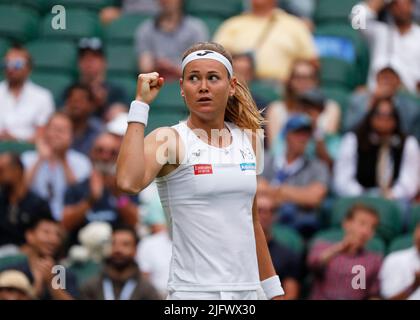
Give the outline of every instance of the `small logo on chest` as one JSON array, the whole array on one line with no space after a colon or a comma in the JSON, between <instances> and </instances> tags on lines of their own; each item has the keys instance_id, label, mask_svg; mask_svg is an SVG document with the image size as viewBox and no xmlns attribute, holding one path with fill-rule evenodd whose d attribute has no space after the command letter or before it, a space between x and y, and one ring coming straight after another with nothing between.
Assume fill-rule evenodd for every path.
<instances>
[{"instance_id":1,"label":"small logo on chest","mask_svg":"<svg viewBox=\"0 0 420 320\"><path fill-rule=\"evenodd\" d=\"M253 154L249 148L244 149L246 150L240 149L240 150L243 160L253 160L254 158Z\"/></svg>"}]
</instances>

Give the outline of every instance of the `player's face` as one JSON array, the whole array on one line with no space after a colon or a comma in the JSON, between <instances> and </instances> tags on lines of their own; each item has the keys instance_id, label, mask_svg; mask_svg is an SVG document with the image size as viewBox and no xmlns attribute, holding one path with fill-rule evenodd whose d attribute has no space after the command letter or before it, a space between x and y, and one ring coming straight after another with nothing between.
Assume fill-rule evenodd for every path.
<instances>
[{"instance_id":1,"label":"player's face","mask_svg":"<svg viewBox=\"0 0 420 320\"><path fill-rule=\"evenodd\" d=\"M202 118L207 119L211 119L218 115L224 114L229 96L234 95L235 89L236 79L229 79L227 70L224 65L217 61L209 59L201 59L190 62L185 68L183 77L181 80L181 92L190 111Z\"/></svg>"}]
</instances>

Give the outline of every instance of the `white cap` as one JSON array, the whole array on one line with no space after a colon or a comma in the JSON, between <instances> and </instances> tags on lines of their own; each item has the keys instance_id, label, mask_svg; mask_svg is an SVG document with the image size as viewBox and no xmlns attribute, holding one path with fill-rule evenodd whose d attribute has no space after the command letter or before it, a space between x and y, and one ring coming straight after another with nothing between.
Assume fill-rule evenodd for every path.
<instances>
[{"instance_id":1,"label":"white cap","mask_svg":"<svg viewBox=\"0 0 420 320\"><path fill-rule=\"evenodd\" d=\"M123 112L117 115L116 117L106 124L106 127L107 131L113 134L120 136L124 136L126 132L128 124L127 122L128 118L128 113Z\"/></svg>"}]
</instances>

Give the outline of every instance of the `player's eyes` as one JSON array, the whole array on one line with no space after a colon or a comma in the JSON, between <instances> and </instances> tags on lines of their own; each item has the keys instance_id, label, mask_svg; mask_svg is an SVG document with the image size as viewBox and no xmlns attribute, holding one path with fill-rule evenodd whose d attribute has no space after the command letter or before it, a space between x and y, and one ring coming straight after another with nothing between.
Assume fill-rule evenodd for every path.
<instances>
[{"instance_id":1,"label":"player's eyes","mask_svg":"<svg viewBox=\"0 0 420 320\"><path fill-rule=\"evenodd\" d=\"M211 75L210 77L209 75L209 80L213 81L218 80L219 80L219 77L215 75Z\"/></svg>"},{"instance_id":2,"label":"player's eyes","mask_svg":"<svg viewBox=\"0 0 420 320\"><path fill-rule=\"evenodd\" d=\"M189 80L194 81L198 81L198 76L194 75L191 75L189 78Z\"/></svg>"}]
</instances>

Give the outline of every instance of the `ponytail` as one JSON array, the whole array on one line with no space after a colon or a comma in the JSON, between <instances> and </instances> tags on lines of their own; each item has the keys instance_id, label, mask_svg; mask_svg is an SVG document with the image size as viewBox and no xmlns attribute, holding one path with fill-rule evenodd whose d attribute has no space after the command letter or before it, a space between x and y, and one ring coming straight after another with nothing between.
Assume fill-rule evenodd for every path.
<instances>
[{"instance_id":1,"label":"ponytail","mask_svg":"<svg viewBox=\"0 0 420 320\"><path fill-rule=\"evenodd\" d=\"M227 107L225 114L225 120L232 122L240 128L243 129L251 129L253 130L260 129L264 121L264 119L257 107L246 84L244 84L239 81L238 80L234 96L228 99Z\"/></svg>"}]
</instances>

